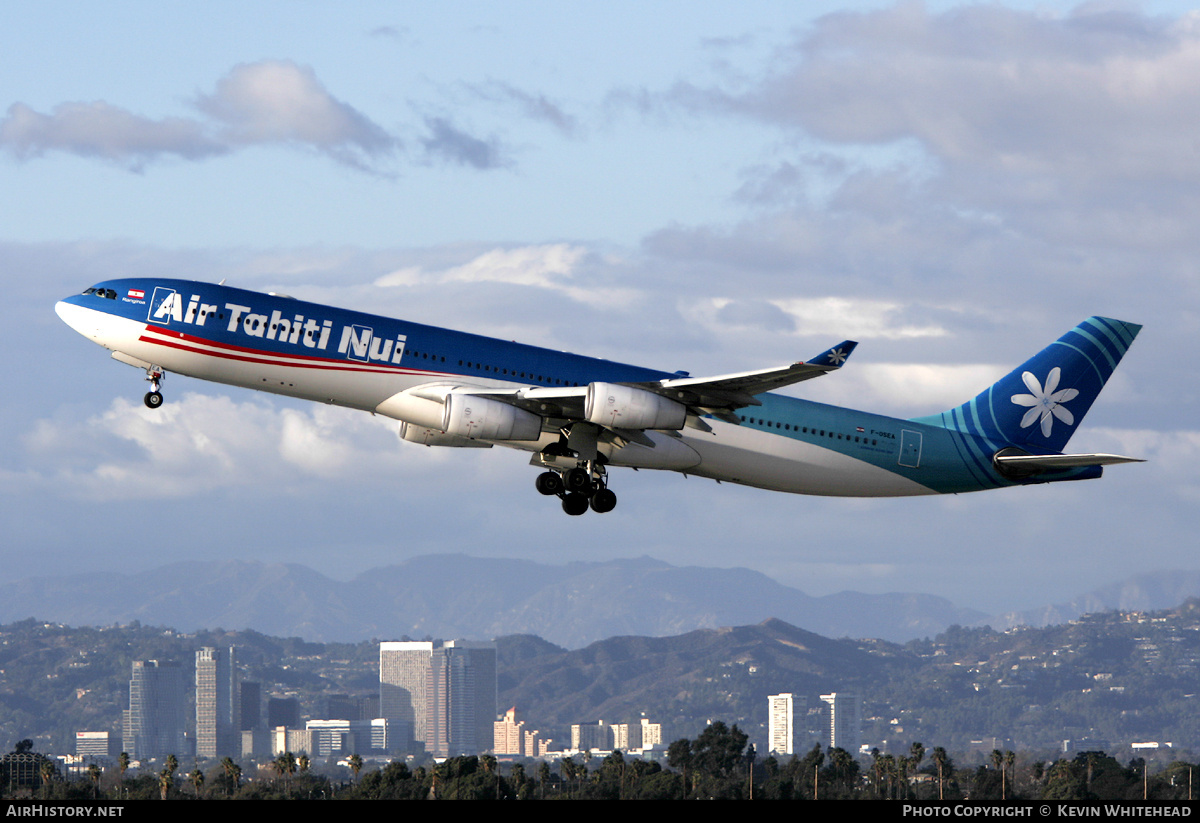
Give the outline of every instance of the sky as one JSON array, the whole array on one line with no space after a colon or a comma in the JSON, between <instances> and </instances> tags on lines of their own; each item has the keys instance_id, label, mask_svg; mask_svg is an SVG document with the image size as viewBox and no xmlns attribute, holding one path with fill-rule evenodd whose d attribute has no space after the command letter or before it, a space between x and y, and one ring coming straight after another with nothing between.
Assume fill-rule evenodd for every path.
<instances>
[{"instance_id":1,"label":"sky","mask_svg":"<svg viewBox=\"0 0 1200 823\"><path fill-rule=\"evenodd\" d=\"M1181 3L518 3L215 3L179 6L132 2L92 9L50 2L5 5L0 33L0 262L7 398L0 408L0 581L67 573L111 573L194 559L303 563L339 580L416 555L461 553L558 563L649 555L677 565L753 568L806 592L925 592L992 613L1051 604L1141 572L1200 568L1200 368L1200 13ZM960 404L1090 314L1145 326L1069 448L1133 455L1149 462L1108 468L1102 480L930 498L855 500L783 495L667 473L614 470L615 513L570 518L532 487L537 472L520 451L431 449L397 441L394 421L169 375L160 411L142 407L143 376L70 330L53 313L55 301L106 278L167 276L218 282L699 376L786 364L849 337L861 342L848 368L785 393L907 418Z\"/></svg>"}]
</instances>

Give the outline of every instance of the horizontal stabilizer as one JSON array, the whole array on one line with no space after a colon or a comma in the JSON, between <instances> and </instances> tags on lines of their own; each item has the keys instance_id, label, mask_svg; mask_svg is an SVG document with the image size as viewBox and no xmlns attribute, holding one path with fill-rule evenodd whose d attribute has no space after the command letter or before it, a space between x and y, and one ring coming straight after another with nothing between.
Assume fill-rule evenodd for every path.
<instances>
[{"instance_id":1,"label":"horizontal stabilizer","mask_svg":"<svg viewBox=\"0 0 1200 823\"><path fill-rule=\"evenodd\" d=\"M1097 453L1091 454L1035 455L1020 453L1004 454L1004 450L993 456L993 461L997 469L1003 474L1013 479L1026 478L1045 472L1067 471L1125 463L1147 462L1142 459L1110 454Z\"/></svg>"}]
</instances>

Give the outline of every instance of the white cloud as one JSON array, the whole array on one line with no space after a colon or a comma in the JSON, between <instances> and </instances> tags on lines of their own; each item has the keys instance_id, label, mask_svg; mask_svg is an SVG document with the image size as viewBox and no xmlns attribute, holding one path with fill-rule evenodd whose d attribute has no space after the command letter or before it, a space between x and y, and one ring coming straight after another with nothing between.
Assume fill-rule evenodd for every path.
<instances>
[{"instance_id":1,"label":"white cloud","mask_svg":"<svg viewBox=\"0 0 1200 823\"><path fill-rule=\"evenodd\" d=\"M194 103L204 118L174 117L155 119L133 113L104 101L62 103L44 115L21 103L13 103L0 123L0 145L22 161L54 150L112 161L137 170L166 156L195 161L225 154L250 145L281 144L308 147L342 163L367 170L396 151L399 141L356 109L330 95L311 69L285 60L238 65L219 81L213 94L199 96Z\"/></svg>"},{"instance_id":2,"label":"white cloud","mask_svg":"<svg viewBox=\"0 0 1200 823\"><path fill-rule=\"evenodd\" d=\"M1143 429L1085 428L1086 440L1092 450L1125 455L1146 460L1146 466L1115 467L1109 471L1137 471L1148 486L1182 498L1190 505L1200 503L1200 472L1196 471L1200 463L1200 431L1187 429L1162 431Z\"/></svg>"},{"instance_id":3,"label":"white cloud","mask_svg":"<svg viewBox=\"0 0 1200 823\"><path fill-rule=\"evenodd\" d=\"M213 94L199 96L197 107L219 123L221 136L231 145L291 142L312 147L353 165L391 152L398 146L395 138L354 108L332 96L320 82L312 69L287 61L264 61L237 66L218 82Z\"/></svg>"},{"instance_id":4,"label":"white cloud","mask_svg":"<svg viewBox=\"0 0 1200 823\"><path fill-rule=\"evenodd\" d=\"M850 338L882 338L887 339L937 337L946 336L946 330L936 325L913 325L904 322L904 305L889 302L836 297L819 298L791 298L771 300L773 304L795 317L798 328L803 328L806 332L834 335L842 334Z\"/></svg>"},{"instance_id":5,"label":"white cloud","mask_svg":"<svg viewBox=\"0 0 1200 823\"><path fill-rule=\"evenodd\" d=\"M99 500L186 497L222 489L254 487L275 495L306 487L311 481L336 479L349 486L393 469L401 462L394 424L353 410L321 406L282 410L265 401L238 402L228 397L189 393L169 400L162 408L152 411L123 398L114 399L107 411L76 427L55 419L38 420L24 441L37 465L48 463L58 468L50 474L32 468L25 476L70 494ZM429 457L414 449L419 462Z\"/></svg>"},{"instance_id":6,"label":"white cloud","mask_svg":"<svg viewBox=\"0 0 1200 823\"><path fill-rule=\"evenodd\" d=\"M1173 21L1085 6L1068 15L1057 16L987 5L967 6L934 13L921 4L907 3L880 10L832 14L820 19L782 55L776 70L759 84L744 90L703 89L682 84L662 97L689 108L732 111L803 132L835 146L890 145L915 138L945 171L938 184L951 196L978 206L1056 204L1065 196L1081 204L1095 199L1119 209L1120 187L1134 187L1141 206L1164 207L1194 200L1194 195L1177 181L1200 179L1200 152L1196 151L1193 125L1200 116L1200 95L1193 80L1200 70L1200 32L1190 16Z\"/></svg>"},{"instance_id":7,"label":"white cloud","mask_svg":"<svg viewBox=\"0 0 1200 823\"><path fill-rule=\"evenodd\" d=\"M55 107L51 114L42 114L21 103L12 103L0 125L0 145L22 161L52 151L61 151L86 157L96 157L125 164L137 169L154 160L171 155L190 160L197 160L226 153L229 147L208 135L203 124L189 118L168 118L156 120L140 116L101 101L65 103Z\"/></svg>"},{"instance_id":8,"label":"white cloud","mask_svg":"<svg viewBox=\"0 0 1200 823\"><path fill-rule=\"evenodd\" d=\"M948 334L947 330L936 324L916 324L905 322L905 312L909 307L897 302L841 297L786 297L761 301L793 319L794 334L803 336L816 335L846 338L858 340L942 337ZM761 307L755 312L750 312L744 301L737 301L728 297L711 297L683 301L687 315L692 319L714 327L722 327L743 314L747 323L761 325L766 318ZM746 310L732 313L728 310L732 307Z\"/></svg>"},{"instance_id":9,"label":"white cloud","mask_svg":"<svg viewBox=\"0 0 1200 823\"><path fill-rule=\"evenodd\" d=\"M553 244L510 248L497 248L480 254L464 264L432 271L420 266L407 266L376 279L375 285L381 287L413 286L434 283L448 284L453 283L469 284L494 283L518 286L560 293L577 302L600 307L625 305L637 298L637 290L623 287L608 287L593 280L577 276L577 270L587 254L587 248L566 244Z\"/></svg>"}]
</instances>

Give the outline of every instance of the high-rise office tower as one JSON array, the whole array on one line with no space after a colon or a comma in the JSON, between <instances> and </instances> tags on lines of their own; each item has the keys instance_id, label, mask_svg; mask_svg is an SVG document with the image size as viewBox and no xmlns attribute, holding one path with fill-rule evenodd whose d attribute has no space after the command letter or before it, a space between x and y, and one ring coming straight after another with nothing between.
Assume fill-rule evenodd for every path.
<instances>
[{"instance_id":1,"label":"high-rise office tower","mask_svg":"<svg viewBox=\"0 0 1200 823\"><path fill-rule=\"evenodd\" d=\"M414 741L425 741L427 672L434 647L432 641L392 641L380 643L380 716L388 721L393 745L403 746Z\"/></svg>"},{"instance_id":2,"label":"high-rise office tower","mask_svg":"<svg viewBox=\"0 0 1200 823\"><path fill-rule=\"evenodd\" d=\"M427 751L437 756L476 753L489 749L493 740L493 725L496 713L496 651L493 644L457 640L444 643L425 641L383 642L380 646L380 713L391 725L393 735L400 740L409 739L424 743Z\"/></svg>"},{"instance_id":3,"label":"high-rise office tower","mask_svg":"<svg viewBox=\"0 0 1200 823\"><path fill-rule=\"evenodd\" d=\"M183 673L179 662L133 661L130 685L129 711L125 714L124 743L125 750L136 759L185 754L185 701Z\"/></svg>"},{"instance_id":4,"label":"high-rise office tower","mask_svg":"<svg viewBox=\"0 0 1200 823\"><path fill-rule=\"evenodd\" d=\"M768 752L779 755L790 755L795 753L794 721L796 708L794 693L783 693L768 696L769 723Z\"/></svg>"},{"instance_id":5,"label":"high-rise office tower","mask_svg":"<svg viewBox=\"0 0 1200 823\"><path fill-rule=\"evenodd\" d=\"M242 681L238 686L240 722L238 728L242 730L256 730L262 728L261 686L260 682Z\"/></svg>"},{"instance_id":6,"label":"high-rise office tower","mask_svg":"<svg viewBox=\"0 0 1200 823\"><path fill-rule=\"evenodd\" d=\"M492 730L496 715L496 650L493 644L457 640L448 642L432 653L426 692L426 749L436 757L478 753L489 749L492 743Z\"/></svg>"},{"instance_id":7,"label":"high-rise office tower","mask_svg":"<svg viewBox=\"0 0 1200 823\"><path fill-rule=\"evenodd\" d=\"M830 705L830 725L829 746L840 748L854 755L859 752L861 736L861 716L860 699L856 694L836 692L820 696L820 699Z\"/></svg>"},{"instance_id":8,"label":"high-rise office tower","mask_svg":"<svg viewBox=\"0 0 1200 823\"><path fill-rule=\"evenodd\" d=\"M198 757L215 757L237 753L239 747L235 745L234 733L241 724L237 705L237 675L233 648L223 649L204 647L196 652L196 753Z\"/></svg>"}]
</instances>

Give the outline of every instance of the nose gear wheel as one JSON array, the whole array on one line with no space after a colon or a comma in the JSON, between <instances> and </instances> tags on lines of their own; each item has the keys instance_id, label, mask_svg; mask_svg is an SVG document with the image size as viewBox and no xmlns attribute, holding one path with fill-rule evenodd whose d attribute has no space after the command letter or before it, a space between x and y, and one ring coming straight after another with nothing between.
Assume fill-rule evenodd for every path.
<instances>
[{"instance_id":1,"label":"nose gear wheel","mask_svg":"<svg viewBox=\"0 0 1200 823\"><path fill-rule=\"evenodd\" d=\"M163 404L164 400L163 396L160 390L160 384L165 378L165 372L159 367L154 364L146 368L146 380L151 383L151 391L146 393L144 397L144 404L151 409L157 409Z\"/></svg>"}]
</instances>

